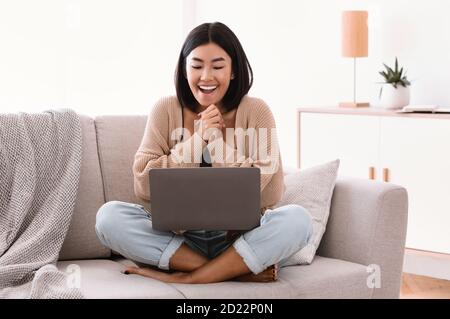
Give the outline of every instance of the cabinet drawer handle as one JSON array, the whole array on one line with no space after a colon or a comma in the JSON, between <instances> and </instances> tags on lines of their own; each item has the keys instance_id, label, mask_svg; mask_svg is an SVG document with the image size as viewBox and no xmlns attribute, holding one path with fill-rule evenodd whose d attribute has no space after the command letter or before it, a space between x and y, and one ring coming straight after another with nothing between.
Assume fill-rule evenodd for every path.
<instances>
[{"instance_id":1,"label":"cabinet drawer handle","mask_svg":"<svg viewBox=\"0 0 450 319\"><path fill-rule=\"evenodd\" d=\"M374 180L375 178L375 167L369 167L369 179Z\"/></svg>"},{"instance_id":2,"label":"cabinet drawer handle","mask_svg":"<svg viewBox=\"0 0 450 319\"><path fill-rule=\"evenodd\" d=\"M389 182L389 169L387 168L383 168L383 181L385 182Z\"/></svg>"}]
</instances>

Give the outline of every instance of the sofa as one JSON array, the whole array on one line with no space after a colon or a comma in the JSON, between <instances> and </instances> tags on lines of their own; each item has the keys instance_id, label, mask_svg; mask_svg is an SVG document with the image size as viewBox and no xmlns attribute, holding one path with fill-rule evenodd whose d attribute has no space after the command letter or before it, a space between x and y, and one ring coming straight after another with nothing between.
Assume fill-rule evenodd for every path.
<instances>
[{"instance_id":1,"label":"sofa","mask_svg":"<svg viewBox=\"0 0 450 319\"><path fill-rule=\"evenodd\" d=\"M133 262L115 254L101 244L94 230L96 214L100 206L106 202L114 200L130 202L143 205L150 210L148 204L135 196L133 186L132 163L143 134L147 117L142 115L90 117L80 114L82 127L83 151L80 180L76 202L70 226L59 255L58 269L69 273L76 269L78 273L79 286L85 298L162 298L166 299L189 298L383 298L399 298L407 220L407 193L404 188L393 184L361 179L338 177L332 198L330 214L326 230L314 260L310 265L289 266L280 269L278 281L268 283L257 283L228 281L220 283L191 285L183 284L169 284L136 275L124 275L121 271Z\"/></svg>"}]
</instances>

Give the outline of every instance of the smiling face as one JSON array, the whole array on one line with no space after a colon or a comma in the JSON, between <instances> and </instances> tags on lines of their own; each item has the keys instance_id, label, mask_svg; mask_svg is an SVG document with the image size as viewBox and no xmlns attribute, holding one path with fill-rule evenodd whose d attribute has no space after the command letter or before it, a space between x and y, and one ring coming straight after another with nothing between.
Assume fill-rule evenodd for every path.
<instances>
[{"instance_id":1,"label":"smiling face","mask_svg":"<svg viewBox=\"0 0 450 319\"><path fill-rule=\"evenodd\" d=\"M214 43L210 43L196 47L186 58L186 74L190 89L198 103L200 104L200 112L213 103L220 108L221 102L227 91L231 80L233 79L232 70L232 62L230 56L221 47Z\"/></svg>"}]
</instances>

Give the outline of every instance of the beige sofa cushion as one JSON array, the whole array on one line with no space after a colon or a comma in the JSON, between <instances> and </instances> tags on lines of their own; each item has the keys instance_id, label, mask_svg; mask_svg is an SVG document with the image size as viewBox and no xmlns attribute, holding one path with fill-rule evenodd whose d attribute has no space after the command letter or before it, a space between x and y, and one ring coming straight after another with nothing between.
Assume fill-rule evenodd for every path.
<instances>
[{"instance_id":1,"label":"beige sofa cushion","mask_svg":"<svg viewBox=\"0 0 450 319\"><path fill-rule=\"evenodd\" d=\"M125 265L109 260L76 260L72 261L57 262L57 266L59 270L66 272L70 274L69 282L73 285L78 285L84 298L107 299L119 299L140 298L151 299L162 298L166 299L177 298L183 298L183 295L173 287L165 283L145 277L136 275L126 275L121 272L125 269Z\"/></svg>"},{"instance_id":2,"label":"beige sofa cushion","mask_svg":"<svg viewBox=\"0 0 450 319\"><path fill-rule=\"evenodd\" d=\"M141 204L147 209L150 210L148 203L135 196L132 168L135 154L140 144L145 128L147 117L138 115L132 116L100 116L95 118L95 123L97 132L98 148L99 155L106 201L116 200Z\"/></svg>"},{"instance_id":3,"label":"beige sofa cushion","mask_svg":"<svg viewBox=\"0 0 450 319\"><path fill-rule=\"evenodd\" d=\"M299 251L289 258L288 265L301 264L310 264L315 255L325 231L330 211L331 199L336 181L339 164L338 159L331 162L305 169L300 170L294 173L285 176L285 183L286 189L281 200L276 206L282 206L290 204L296 204L302 206L311 214L313 227L313 233L311 238L307 245Z\"/></svg>"},{"instance_id":4,"label":"beige sofa cushion","mask_svg":"<svg viewBox=\"0 0 450 319\"><path fill-rule=\"evenodd\" d=\"M175 287L188 299L195 298L201 299L222 298L226 299L233 298L263 298L267 299L278 298L371 298L374 289L367 287L367 279L368 275L366 266L340 260L316 256L311 265L294 266L284 267L279 270L279 279L275 282L268 283L234 282L230 281L212 284L198 284L194 285L182 284L170 284Z\"/></svg>"},{"instance_id":5,"label":"beige sofa cushion","mask_svg":"<svg viewBox=\"0 0 450 319\"><path fill-rule=\"evenodd\" d=\"M82 159L80 175L80 179L77 198L70 226L58 258L62 260L106 257L110 256L110 250L104 247L98 239L94 229L96 214L99 208L104 202L103 187L97 151L97 146L94 122L92 118L80 115L80 119L82 127Z\"/></svg>"},{"instance_id":6,"label":"beige sofa cushion","mask_svg":"<svg viewBox=\"0 0 450 319\"><path fill-rule=\"evenodd\" d=\"M206 299L221 298L227 299L248 298L262 298L266 299L277 298L371 298L374 289L367 286L367 280L368 274L366 266L340 260L316 256L311 265L284 267L280 269L279 278L276 282L268 283L237 282L232 281L210 284L168 284L138 275L125 275L121 272L127 266L134 265L131 261L125 260L80 260L61 262L57 264L58 269L73 274L78 268L80 276L80 288L85 298L188 298Z\"/></svg>"}]
</instances>

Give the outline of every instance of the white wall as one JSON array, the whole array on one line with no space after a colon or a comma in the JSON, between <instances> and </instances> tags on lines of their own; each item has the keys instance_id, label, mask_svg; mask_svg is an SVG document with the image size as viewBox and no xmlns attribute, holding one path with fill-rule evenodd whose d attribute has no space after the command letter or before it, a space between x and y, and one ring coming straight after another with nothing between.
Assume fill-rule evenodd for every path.
<instances>
[{"instance_id":1,"label":"white wall","mask_svg":"<svg viewBox=\"0 0 450 319\"><path fill-rule=\"evenodd\" d=\"M369 57L357 60L357 98L376 105L381 78L378 74L384 62L392 65L397 55L401 65L405 66L412 81L411 103L432 103L450 107L450 95L448 87L450 80L450 23L448 17L450 2L446 0L346 0L302 0L242 0L196 0L196 23L220 21L228 25L239 37L246 51L255 74L254 86L250 93L266 100L271 106L277 121L283 160L287 165L296 166L296 149L295 144L296 124L295 111L298 106L333 106L342 101L351 101L353 97L353 60L340 57L340 22L342 10L360 9L369 10Z\"/></svg>"},{"instance_id":2,"label":"white wall","mask_svg":"<svg viewBox=\"0 0 450 319\"><path fill-rule=\"evenodd\" d=\"M450 82L450 20L447 16L450 11L450 2L446 0L174 0L159 1L151 0L0 0L0 112L39 111L50 107L69 106L81 113L93 115L102 114L147 113L153 102L161 96L174 93L173 74L178 54L185 36L191 28L203 22L220 21L230 26L240 39L254 69L255 82L250 94L265 99L272 108L278 124L283 161L288 165L295 166L295 138L296 130L295 109L300 106L335 105L341 101L352 100L353 80L352 60L340 57L340 13L346 9L368 9L370 17L370 35L369 57L358 60L358 97L376 104L378 74L383 62L392 63L396 55L413 81L411 103L433 103L450 107L450 96L447 87Z\"/></svg>"},{"instance_id":3,"label":"white wall","mask_svg":"<svg viewBox=\"0 0 450 319\"><path fill-rule=\"evenodd\" d=\"M123 0L0 0L0 112L14 112L19 111L36 112L52 107L71 107L80 113L92 115L136 113L147 114L152 103L162 95L173 94L173 76L177 58L182 42L182 3L178 0L167 1Z\"/></svg>"}]
</instances>

